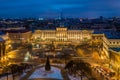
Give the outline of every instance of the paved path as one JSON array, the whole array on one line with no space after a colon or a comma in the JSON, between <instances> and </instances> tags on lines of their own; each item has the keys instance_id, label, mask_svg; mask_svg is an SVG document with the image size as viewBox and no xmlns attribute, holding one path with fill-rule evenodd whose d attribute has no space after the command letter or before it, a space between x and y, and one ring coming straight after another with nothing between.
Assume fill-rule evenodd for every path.
<instances>
[{"instance_id":1,"label":"paved path","mask_svg":"<svg viewBox=\"0 0 120 80\"><path fill-rule=\"evenodd\" d=\"M67 76L67 73L65 71L63 66L65 65L55 64L51 64L52 66L57 67L61 69L61 73L64 79L65 80L69 80ZM27 80L32 74L35 70L44 66L45 65L40 65L36 67L31 70L32 71L27 72L27 75L23 76L20 80Z\"/></svg>"},{"instance_id":2,"label":"paved path","mask_svg":"<svg viewBox=\"0 0 120 80\"><path fill-rule=\"evenodd\" d=\"M80 76L76 76L76 77L73 76L68 74L68 77L71 79L69 80L88 80L88 78L84 76L83 75L82 79L81 78Z\"/></svg>"}]
</instances>

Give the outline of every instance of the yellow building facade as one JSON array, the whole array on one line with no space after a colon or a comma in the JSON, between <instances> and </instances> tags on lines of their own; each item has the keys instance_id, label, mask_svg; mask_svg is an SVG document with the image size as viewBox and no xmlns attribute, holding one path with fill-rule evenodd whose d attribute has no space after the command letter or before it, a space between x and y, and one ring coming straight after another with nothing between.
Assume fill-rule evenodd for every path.
<instances>
[{"instance_id":1,"label":"yellow building facade","mask_svg":"<svg viewBox=\"0 0 120 80\"><path fill-rule=\"evenodd\" d=\"M36 30L33 34L32 38L35 40L37 40L42 43L43 42L48 43L53 41L55 43L59 43L57 44L62 43L74 43L78 44L84 41L88 41L92 39L92 36L93 30L68 30L67 28L63 27L59 27L54 30Z\"/></svg>"}]
</instances>

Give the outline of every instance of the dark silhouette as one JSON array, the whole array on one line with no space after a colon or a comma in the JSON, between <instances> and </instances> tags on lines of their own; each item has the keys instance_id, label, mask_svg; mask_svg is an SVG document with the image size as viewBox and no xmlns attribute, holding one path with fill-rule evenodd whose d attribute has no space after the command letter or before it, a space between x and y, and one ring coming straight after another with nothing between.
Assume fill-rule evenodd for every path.
<instances>
[{"instance_id":1,"label":"dark silhouette","mask_svg":"<svg viewBox=\"0 0 120 80\"><path fill-rule=\"evenodd\" d=\"M90 76L92 76L92 72L91 69L90 64L81 60L79 61L70 61L66 64L65 69L69 69L68 70L70 74L74 74L78 71L80 70L81 74L80 73L81 79L82 80L83 80L83 76L86 74Z\"/></svg>"},{"instance_id":2,"label":"dark silhouette","mask_svg":"<svg viewBox=\"0 0 120 80\"><path fill-rule=\"evenodd\" d=\"M46 71L50 71L51 69L49 58L47 55L46 65L45 63L45 69Z\"/></svg>"}]
</instances>

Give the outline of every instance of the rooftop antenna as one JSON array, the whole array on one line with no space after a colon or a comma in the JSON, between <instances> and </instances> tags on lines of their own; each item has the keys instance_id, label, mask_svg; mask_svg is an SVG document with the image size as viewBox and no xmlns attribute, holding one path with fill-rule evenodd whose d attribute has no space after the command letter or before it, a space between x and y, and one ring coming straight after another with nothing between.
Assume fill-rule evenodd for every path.
<instances>
[{"instance_id":1,"label":"rooftop antenna","mask_svg":"<svg viewBox=\"0 0 120 80\"><path fill-rule=\"evenodd\" d=\"M60 18L63 19L63 14L62 9L60 13Z\"/></svg>"},{"instance_id":2,"label":"rooftop antenna","mask_svg":"<svg viewBox=\"0 0 120 80\"><path fill-rule=\"evenodd\" d=\"M63 18L64 20L63 16L63 12L64 11L60 10L60 27L64 27L64 21Z\"/></svg>"},{"instance_id":3,"label":"rooftop antenna","mask_svg":"<svg viewBox=\"0 0 120 80\"><path fill-rule=\"evenodd\" d=\"M63 18L63 11L61 9L60 12L59 19L62 20Z\"/></svg>"}]
</instances>

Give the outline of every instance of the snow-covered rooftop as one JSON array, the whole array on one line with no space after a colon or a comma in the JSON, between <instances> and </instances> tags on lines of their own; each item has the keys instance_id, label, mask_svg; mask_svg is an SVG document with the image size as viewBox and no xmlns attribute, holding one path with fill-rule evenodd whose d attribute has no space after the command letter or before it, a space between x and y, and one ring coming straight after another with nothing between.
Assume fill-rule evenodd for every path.
<instances>
[{"instance_id":1,"label":"snow-covered rooftop","mask_svg":"<svg viewBox=\"0 0 120 80\"><path fill-rule=\"evenodd\" d=\"M109 39L120 39L120 32L118 31L104 31L100 30L102 31L94 31L94 34L105 34L105 36Z\"/></svg>"},{"instance_id":2,"label":"snow-covered rooftop","mask_svg":"<svg viewBox=\"0 0 120 80\"><path fill-rule=\"evenodd\" d=\"M0 42L3 42L4 40L4 39L0 37Z\"/></svg>"}]
</instances>

